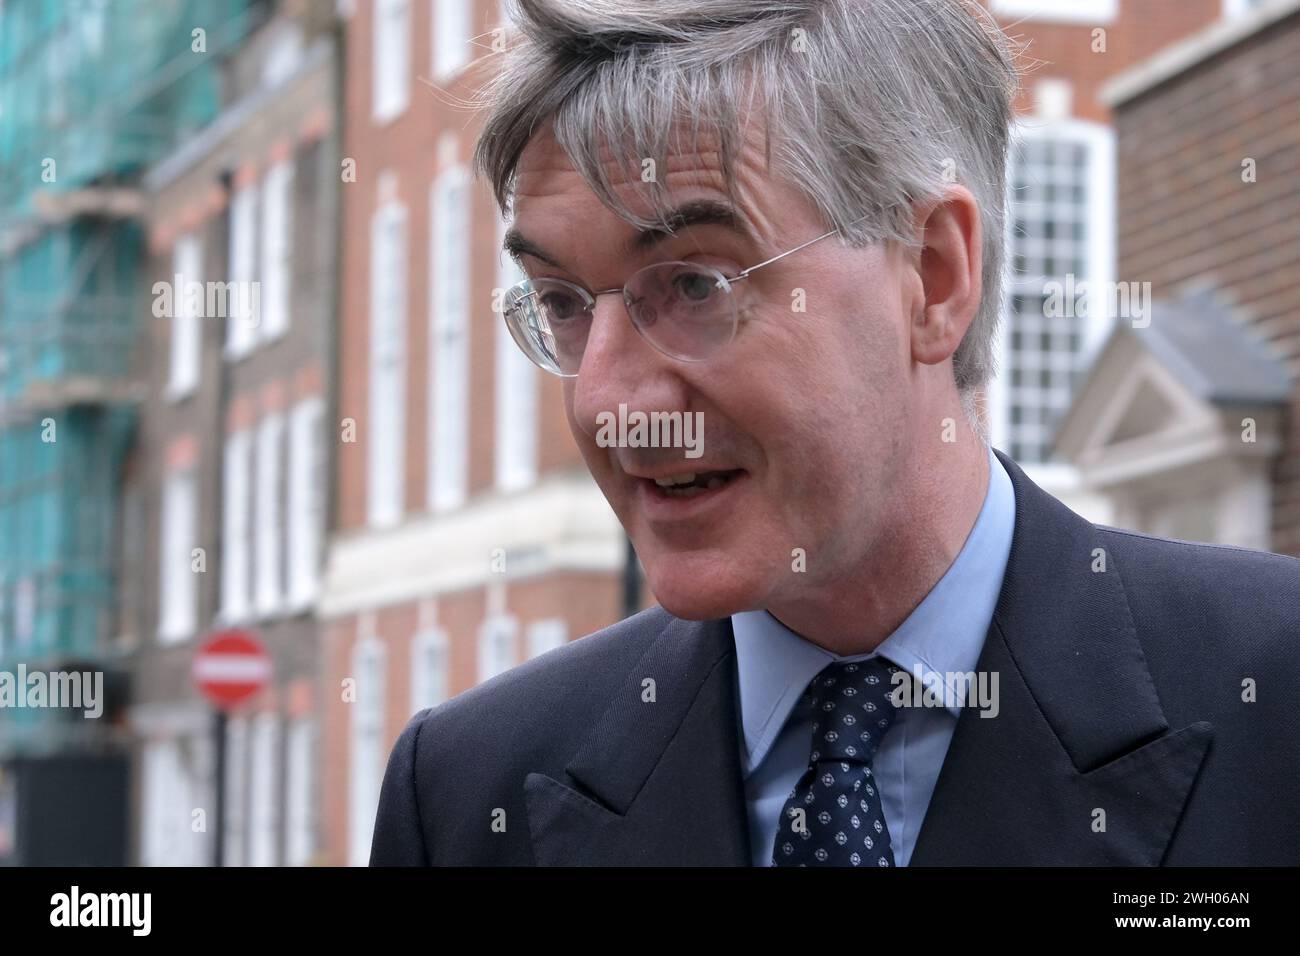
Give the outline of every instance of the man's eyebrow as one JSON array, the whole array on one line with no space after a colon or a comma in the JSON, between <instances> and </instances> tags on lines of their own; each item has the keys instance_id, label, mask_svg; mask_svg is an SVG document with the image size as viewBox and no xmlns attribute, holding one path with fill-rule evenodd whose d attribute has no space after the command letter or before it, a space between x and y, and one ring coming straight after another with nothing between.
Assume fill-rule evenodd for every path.
<instances>
[{"instance_id":1,"label":"man's eyebrow","mask_svg":"<svg viewBox=\"0 0 1300 956\"><path fill-rule=\"evenodd\" d=\"M671 210L664 218L665 225L641 230L625 244L623 252L628 257L640 255L685 227L703 225L721 225L754 244L756 240L744 217L729 203L716 200L703 199L688 201ZM503 243L503 250L517 261L521 256L528 255L559 269L566 269L563 265L512 226L507 230Z\"/></svg>"}]
</instances>

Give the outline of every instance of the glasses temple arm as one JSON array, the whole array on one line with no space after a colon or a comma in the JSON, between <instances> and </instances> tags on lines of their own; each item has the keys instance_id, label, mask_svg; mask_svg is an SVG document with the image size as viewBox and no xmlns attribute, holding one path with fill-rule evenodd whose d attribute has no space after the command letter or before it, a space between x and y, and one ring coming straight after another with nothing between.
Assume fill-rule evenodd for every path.
<instances>
[{"instance_id":1,"label":"glasses temple arm","mask_svg":"<svg viewBox=\"0 0 1300 956\"><path fill-rule=\"evenodd\" d=\"M835 229L808 241L794 248L742 270L732 281L745 278L752 272L756 270L781 259L839 232L839 229Z\"/></svg>"}]
</instances>

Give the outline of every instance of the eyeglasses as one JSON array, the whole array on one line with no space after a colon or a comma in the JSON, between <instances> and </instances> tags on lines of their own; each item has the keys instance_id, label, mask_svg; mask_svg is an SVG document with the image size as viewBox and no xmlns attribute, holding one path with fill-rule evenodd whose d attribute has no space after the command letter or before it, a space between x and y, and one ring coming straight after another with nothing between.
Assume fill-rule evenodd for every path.
<instances>
[{"instance_id":1,"label":"eyeglasses","mask_svg":"<svg viewBox=\"0 0 1300 956\"><path fill-rule=\"evenodd\" d=\"M562 377L576 377L584 354L597 296L621 292L628 317L641 337L667 357L686 362L703 362L734 341L739 323L739 307L731 287L762 268L841 231L836 228L783 253L749 267L730 277L702 263L675 261L654 264L637 271L622 288L591 292L576 284L557 278L526 279L505 290L502 313L513 339L533 363L546 371Z\"/></svg>"}]
</instances>

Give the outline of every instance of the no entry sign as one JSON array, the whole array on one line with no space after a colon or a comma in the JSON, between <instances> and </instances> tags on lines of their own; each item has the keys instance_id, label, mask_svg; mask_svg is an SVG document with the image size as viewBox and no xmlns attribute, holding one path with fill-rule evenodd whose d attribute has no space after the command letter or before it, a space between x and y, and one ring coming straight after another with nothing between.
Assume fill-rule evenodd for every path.
<instances>
[{"instance_id":1,"label":"no entry sign","mask_svg":"<svg viewBox=\"0 0 1300 956\"><path fill-rule=\"evenodd\" d=\"M198 651L192 665L192 674L199 690L218 707L228 709L255 694L269 682L272 671L272 662L262 642L251 632L239 630L227 630L213 635Z\"/></svg>"}]
</instances>

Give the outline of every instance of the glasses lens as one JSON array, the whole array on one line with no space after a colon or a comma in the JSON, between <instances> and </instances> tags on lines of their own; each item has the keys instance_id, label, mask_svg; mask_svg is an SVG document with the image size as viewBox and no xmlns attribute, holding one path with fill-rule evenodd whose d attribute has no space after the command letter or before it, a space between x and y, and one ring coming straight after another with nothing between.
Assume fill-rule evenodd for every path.
<instances>
[{"instance_id":1,"label":"glasses lens","mask_svg":"<svg viewBox=\"0 0 1300 956\"><path fill-rule=\"evenodd\" d=\"M576 286L556 279L537 279L522 281L507 291L504 309L508 326L516 342L529 358L545 370L564 376L577 375L590 326L592 303L589 296Z\"/></svg>"},{"instance_id":2,"label":"glasses lens","mask_svg":"<svg viewBox=\"0 0 1300 956\"><path fill-rule=\"evenodd\" d=\"M628 284L625 294L628 309L634 324L643 337L658 349L671 357L686 360L702 360L731 341L735 333L737 310L730 283L719 271L698 263L670 262L649 267L637 273Z\"/></svg>"}]
</instances>

